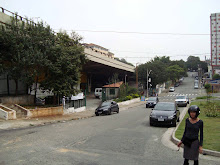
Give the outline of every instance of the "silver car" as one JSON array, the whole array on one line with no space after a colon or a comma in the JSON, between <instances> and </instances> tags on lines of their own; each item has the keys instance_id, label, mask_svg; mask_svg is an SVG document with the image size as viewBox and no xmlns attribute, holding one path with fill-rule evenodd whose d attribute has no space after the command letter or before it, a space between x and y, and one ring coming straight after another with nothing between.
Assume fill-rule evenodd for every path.
<instances>
[{"instance_id":1,"label":"silver car","mask_svg":"<svg viewBox=\"0 0 220 165\"><path fill-rule=\"evenodd\" d=\"M182 95L178 96L177 96L175 100L175 101L178 107L179 106L185 106L186 107L188 103L189 105L189 100L188 96Z\"/></svg>"}]
</instances>

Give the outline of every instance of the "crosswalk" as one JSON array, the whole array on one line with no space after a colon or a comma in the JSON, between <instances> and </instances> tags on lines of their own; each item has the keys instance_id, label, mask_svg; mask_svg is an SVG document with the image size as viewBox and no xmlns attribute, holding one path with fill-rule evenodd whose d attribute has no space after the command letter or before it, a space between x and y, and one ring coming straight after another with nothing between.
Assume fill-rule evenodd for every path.
<instances>
[{"instance_id":1,"label":"crosswalk","mask_svg":"<svg viewBox=\"0 0 220 165\"><path fill-rule=\"evenodd\" d=\"M165 96L159 96L159 100L162 101L174 101L175 100L177 96L184 96L182 95L187 96L190 98L196 97L198 94L194 93L185 94L177 93L171 93L173 94L169 94Z\"/></svg>"},{"instance_id":2,"label":"crosswalk","mask_svg":"<svg viewBox=\"0 0 220 165\"><path fill-rule=\"evenodd\" d=\"M199 94L182 94L176 93L178 94L170 94L166 96L162 96L164 97L168 97L179 96L186 96L184 95L188 96L192 96L197 95Z\"/></svg>"}]
</instances>

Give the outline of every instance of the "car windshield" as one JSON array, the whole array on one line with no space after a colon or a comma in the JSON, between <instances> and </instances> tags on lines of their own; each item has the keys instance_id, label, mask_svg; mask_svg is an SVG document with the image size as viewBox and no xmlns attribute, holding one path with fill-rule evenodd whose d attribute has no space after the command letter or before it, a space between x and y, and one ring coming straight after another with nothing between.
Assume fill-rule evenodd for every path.
<instances>
[{"instance_id":1,"label":"car windshield","mask_svg":"<svg viewBox=\"0 0 220 165\"><path fill-rule=\"evenodd\" d=\"M176 100L177 99L185 99L185 96L177 96Z\"/></svg>"},{"instance_id":2,"label":"car windshield","mask_svg":"<svg viewBox=\"0 0 220 165\"><path fill-rule=\"evenodd\" d=\"M104 102L99 106L102 107L111 105L111 102Z\"/></svg>"},{"instance_id":3,"label":"car windshield","mask_svg":"<svg viewBox=\"0 0 220 165\"><path fill-rule=\"evenodd\" d=\"M174 107L175 105L174 104L166 103L159 103L155 106L154 110L163 111L174 111L175 108Z\"/></svg>"},{"instance_id":4,"label":"car windshield","mask_svg":"<svg viewBox=\"0 0 220 165\"><path fill-rule=\"evenodd\" d=\"M151 97L147 100L150 101L156 101L156 98L155 97Z\"/></svg>"}]
</instances>

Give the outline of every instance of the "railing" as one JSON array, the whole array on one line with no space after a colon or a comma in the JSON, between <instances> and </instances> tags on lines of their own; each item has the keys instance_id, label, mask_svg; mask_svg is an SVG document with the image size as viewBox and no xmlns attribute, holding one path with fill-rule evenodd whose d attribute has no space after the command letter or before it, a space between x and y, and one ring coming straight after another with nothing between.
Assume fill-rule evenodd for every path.
<instances>
[{"instance_id":1,"label":"railing","mask_svg":"<svg viewBox=\"0 0 220 165\"><path fill-rule=\"evenodd\" d=\"M28 19L19 15L16 13L14 13L2 7L0 7L0 8L2 12L2 13L6 14L5 11L9 13L18 17L18 19L19 17L21 21L25 21L23 20L29 21L35 24L37 24L35 22Z\"/></svg>"}]
</instances>

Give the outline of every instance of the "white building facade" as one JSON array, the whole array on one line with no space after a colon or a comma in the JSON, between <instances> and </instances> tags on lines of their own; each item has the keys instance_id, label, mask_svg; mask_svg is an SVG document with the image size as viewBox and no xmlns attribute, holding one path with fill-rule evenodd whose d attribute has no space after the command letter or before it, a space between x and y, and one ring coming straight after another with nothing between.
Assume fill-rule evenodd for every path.
<instances>
[{"instance_id":1,"label":"white building facade","mask_svg":"<svg viewBox=\"0 0 220 165\"><path fill-rule=\"evenodd\" d=\"M213 13L213 15L212 13L210 17L211 33L211 60L212 72L213 74L218 73L220 73L220 13Z\"/></svg>"}]
</instances>

